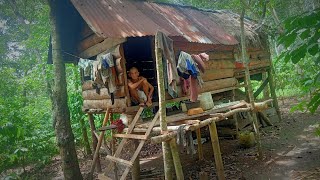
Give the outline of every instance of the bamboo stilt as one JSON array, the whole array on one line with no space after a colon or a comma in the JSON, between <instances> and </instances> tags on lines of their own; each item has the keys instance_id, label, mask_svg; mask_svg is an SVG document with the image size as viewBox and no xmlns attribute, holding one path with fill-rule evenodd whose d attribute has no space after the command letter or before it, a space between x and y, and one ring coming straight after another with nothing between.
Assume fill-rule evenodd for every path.
<instances>
[{"instance_id":1,"label":"bamboo stilt","mask_svg":"<svg viewBox=\"0 0 320 180\"><path fill-rule=\"evenodd\" d=\"M156 35L155 42L155 48L157 76L158 91L159 97L159 107L160 121L161 133L164 134L167 132L166 112L165 101L165 91L163 69L163 62L162 51L159 46L158 48L158 44L159 40L156 38L160 36ZM165 179L172 179L173 170L172 163L172 158L171 153L170 146L168 142L162 142L162 146L164 163Z\"/></svg>"},{"instance_id":2,"label":"bamboo stilt","mask_svg":"<svg viewBox=\"0 0 320 180\"><path fill-rule=\"evenodd\" d=\"M104 137L105 131L102 131L99 137L97 145L93 159L92 165L90 171L90 176L92 177L95 167L97 161L99 157L99 151L103 141ZM109 119L110 112L110 108L108 108L106 112L105 117L103 121L102 127L106 126L107 123Z\"/></svg>"},{"instance_id":3,"label":"bamboo stilt","mask_svg":"<svg viewBox=\"0 0 320 180\"><path fill-rule=\"evenodd\" d=\"M248 65L249 63L249 59L246 53L246 46L244 30L244 21L245 9L243 5L242 10L242 12L240 18L241 39L241 47L242 61L244 61L245 71L245 79L247 87L248 93L249 101L252 107L256 107L254 105L254 101L253 90L250 78L250 74ZM262 153L261 142L260 137L259 130L256 113L254 112L252 115L253 123L256 129L257 144L258 148L258 153L260 160L262 157Z\"/></svg>"},{"instance_id":4,"label":"bamboo stilt","mask_svg":"<svg viewBox=\"0 0 320 180\"><path fill-rule=\"evenodd\" d=\"M216 168L217 174L219 180L225 180L223 164L220 149L218 135L216 127L216 124L213 120L209 125L210 135L213 149L215 161Z\"/></svg>"},{"instance_id":5,"label":"bamboo stilt","mask_svg":"<svg viewBox=\"0 0 320 180\"><path fill-rule=\"evenodd\" d=\"M197 141L198 145L198 154L199 160L203 160L204 159L203 154L203 149L201 141L201 129L200 128L196 130Z\"/></svg>"},{"instance_id":6,"label":"bamboo stilt","mask_svg":"<svg viewBox=\"0 0 320 180\"><path fill-rule=\"evenodd\" d=\"M170 146L172 154L174 165L175 166L176 178L178 180L183 180L184 178L184 177L181 164L178 150L176 142L176 139L174 138L170 140Z\"/></svg>"},{"instance_id":7,"label":"bamboo stilt","mask_svg":"<svg viewBox=\"0 0 320 180\"><path fill-rule=\"evenodd\" d=\"M94 118L92 114L88 114L88 117L91 131L92 139L93 152L97 151L96 150L96 146L97 148L98 141L97 136L96 138L94 131L95 133L96 129L94 122ZM96 162L97 172L101 172L101 168L100 159L99 156Z\"/></svg>"},{"instance_id":8,"label":"bamboo stilt","mask_svg":"<svg viewBox=\"0 0 320 180\"><path fill-rule=\"evenodd\" d=\"M272 65L271 66L269 70L268 68L268 77L270 89L271 96L273 100L273 104L276 109L278 117L279 117L279 121L283 120L281 118L281 116L280 109L278 104L277 97L275 90L274 79L273 81Z\"/></svg>"},{"instance_id":9,"label":"bamboo stilt","mask_svg":"<svg viewBox=\"0 0 320 180\"><path fill-rule=\"evenodd\" d=\"M133 167L131 169L131 174L132 180L139 180L140 178L140 162L139 155L134 162L133 165ZM137 149L139 144L138 141L134 141L133 144L134 142L135 149Z\"/></svg>"},{"instance_id":10,"label":"bamboo stilt","mask_svg":"<svg viewBox=\"0 0 320 180\"><path fill-rule=\"evenodd\" d=\"M233 118L235 122L236 133L236 137L238 140L239 136L239 130L238 119L237 114L236 112L233 116ZM233 93L232 100L235 101L236 97L235 99L236 93L235 95L235 90L232 90L232 95Z\"/></svg>"}]
</instances>

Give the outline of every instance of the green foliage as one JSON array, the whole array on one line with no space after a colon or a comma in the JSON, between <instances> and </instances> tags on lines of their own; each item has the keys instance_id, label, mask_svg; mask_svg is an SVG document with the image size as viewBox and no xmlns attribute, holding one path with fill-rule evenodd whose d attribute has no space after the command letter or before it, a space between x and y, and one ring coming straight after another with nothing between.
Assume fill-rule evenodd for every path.
<instances>
[{"instance_id":1,"label":"green foliage","mask_svg":"<svg viewBox=\"0 0 320 180\"><path fill-rule=\"evenodd\" d=\"M0 29L1 36L0 41L1 45L0 50L1 54L0 69L0 147L0 172L8 168L15 167L24 166L30 163L42 164L50 161L52 156L57 153L54 132L52 125L50 95L48 89L47 77L49 77L46 64L47 46L49 39L48 8L46 4L41 1L26 1L0 1L0 20L5 23Z\"/></svg>"},{"instance_id":2,"label":"green foliage","mask_svg":"<svg viewBox=\"0 0 320 180\"><path fill-rule=\"evenodd\" d=\"M285 63L277 67L281 69L278 71L284 74L280 74L282 80L287 81L291 79L293 83L292 85L298 86L303 95L310 95L310 100L302 102L292 110L301 110L306 107L310 112L314 113L318 108L320 104L320 57L320 47L319 43L320 39L320 9L317 10L309 12L296 16L288 18L284 23L285 27L285 31L283 35L282 34L278 40L278 43L283 45L285 49L282 52L278 59L282 59ZM294 74L288 72L294 72L294 69L298 72Z\"/></svg>"}]
</instances>

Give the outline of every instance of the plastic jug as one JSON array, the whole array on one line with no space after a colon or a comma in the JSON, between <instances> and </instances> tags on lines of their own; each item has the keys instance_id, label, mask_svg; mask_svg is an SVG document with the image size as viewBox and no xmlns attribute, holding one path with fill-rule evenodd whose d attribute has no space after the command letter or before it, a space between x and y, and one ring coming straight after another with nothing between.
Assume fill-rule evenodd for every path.
<instances>
[{"instance_id":1,"label":"plastic jug","mask_svg":"<svg viewBox=\"0 0 320 180\"><path fill-rule=\"evenodd\" d=\"M208 110L213 108L214 106L213 100L210 92L205 92L207 93L203 93L199 96L198 97L199 102L200 100L200 105L203 110Z\"/></svg>"}]
</instances>

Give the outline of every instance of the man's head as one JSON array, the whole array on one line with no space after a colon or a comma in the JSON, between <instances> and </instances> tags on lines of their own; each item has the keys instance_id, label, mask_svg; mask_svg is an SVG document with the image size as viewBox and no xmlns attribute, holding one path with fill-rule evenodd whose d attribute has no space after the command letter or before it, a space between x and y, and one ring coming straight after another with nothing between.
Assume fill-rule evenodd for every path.
<instances>
[{"instance_id":1,"label":"man's head","mask_svg":"<svg viewBox=\"0 0 320 180\"><path fill-rule=\"evenodd\" d=\"M130 67L129 73L129 77L130 77L134 80L138 79L139 75L139 72L137 68L136 67L132 67L131 69Z\"/></svg>"}]
</instances>

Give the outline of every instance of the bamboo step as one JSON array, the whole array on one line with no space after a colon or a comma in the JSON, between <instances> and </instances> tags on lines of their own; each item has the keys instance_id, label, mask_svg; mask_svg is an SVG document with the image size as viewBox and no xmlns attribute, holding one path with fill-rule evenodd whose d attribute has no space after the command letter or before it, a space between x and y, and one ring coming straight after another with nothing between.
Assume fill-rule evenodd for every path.
<instances>
[{"instance_id":1,"label":"bamboo step","mask_svg":"<svg viewBox=\"0 0 320 180\"><path fill-rule=\"evenodd\" d=\"M122 138L134 139L145 140L147 139L147 136L146 135L142 135L130 134L113 134L113 137Z\"/></svg>"},{"instance_id":2,"label":"bamboo step","mask_svg":"<svg viewBox=\"0 0 320 180\"><path fill-rule=\"evenodd\" d=\"M133 163L129 161L112 156L108 155L107 156L106 158L111 161L118 163L119 163L128 167L132 167L133 165Z\"/></svg>"},{"instance_id":3,"label":"bamboo step","mask_svg":"<svg viewBox=\"0 0 320 180\"><path fill-rule=\"evenodd\" d=\"M99 175L98 173L98 179L101 180L112 180L112 178L107 177L104 173L100 173Z\"/></svg>"}]
</instances>

